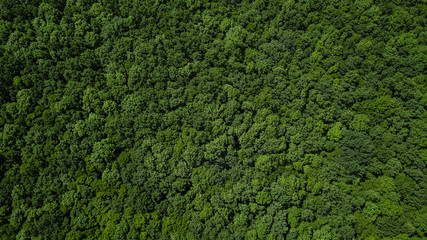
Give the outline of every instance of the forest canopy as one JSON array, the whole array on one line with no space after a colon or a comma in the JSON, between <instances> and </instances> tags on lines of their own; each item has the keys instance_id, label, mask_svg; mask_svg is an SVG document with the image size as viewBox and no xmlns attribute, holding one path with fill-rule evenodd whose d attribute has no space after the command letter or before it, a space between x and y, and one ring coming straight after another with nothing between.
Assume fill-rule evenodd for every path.
<instances>
[{"instance_id":1,"label":"forest canopy","mask_svg":"<svg viewBox=\"0 0 427 240\"><path fill-rule=\"evenodd\" d=\"M345 239L425 239L427 232L427 74L427 5L425 0L243 0L206 1L196 0L4 0L0 5L0 239Z\"/></svg>"}]
</instances>

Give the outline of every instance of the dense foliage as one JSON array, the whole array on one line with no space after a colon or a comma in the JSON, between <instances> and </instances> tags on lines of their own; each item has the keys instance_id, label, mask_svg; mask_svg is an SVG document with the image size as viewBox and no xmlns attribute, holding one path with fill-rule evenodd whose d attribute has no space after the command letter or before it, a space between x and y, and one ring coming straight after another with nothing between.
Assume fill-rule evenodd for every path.
<instances>
[{"instance_id":1,"label":"dense foliage","mask_svg":"<svg viewBox=\"0 0 427 240\"><path fill-rule=\"evenodd\" d=\"M427 113L427 74L427 6L425 0L322 0L247 0L243 1L161 0L23 0L7 1L0 1L0 238L5 239L334 239L423 239L427 232Z\"/></svg>"}]
</instances>

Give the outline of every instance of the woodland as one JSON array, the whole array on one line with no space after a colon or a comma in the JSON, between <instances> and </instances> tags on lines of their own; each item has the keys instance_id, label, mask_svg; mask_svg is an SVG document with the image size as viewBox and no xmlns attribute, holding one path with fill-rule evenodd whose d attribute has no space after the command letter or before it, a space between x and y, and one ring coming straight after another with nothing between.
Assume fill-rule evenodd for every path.
<instances>
[{"instance_id":1,"label":"woodland","mask_svg":"<svg viewBox=\"0 0 427 240\"><path fill-rule=\"evenodd\" d=\"M317 239L321 240L386 239L426 239L427 229L427 25L427 0L173 0L0 0L0 239L159 239L163 240L206 239Z\"/></svg>"}]
</instances>

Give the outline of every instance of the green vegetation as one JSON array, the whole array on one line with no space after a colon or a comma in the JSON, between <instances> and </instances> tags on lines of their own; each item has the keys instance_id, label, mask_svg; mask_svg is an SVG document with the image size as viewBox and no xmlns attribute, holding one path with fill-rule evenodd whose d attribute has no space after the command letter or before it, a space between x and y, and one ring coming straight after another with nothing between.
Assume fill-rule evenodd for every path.
<instances>
[{"instance_id":1,"label":"green vegetation","mask_svg":"<svg viewBox=\"0 0 427 240\"><path fill-rule=\"evenodd\" d=\"M427 5L425 0L321 0L247 0L243 1L161 0L2 0L0 8L0 239L341 239L425 239L427 232L427 74Z\"/></svg>"}]
</instances>

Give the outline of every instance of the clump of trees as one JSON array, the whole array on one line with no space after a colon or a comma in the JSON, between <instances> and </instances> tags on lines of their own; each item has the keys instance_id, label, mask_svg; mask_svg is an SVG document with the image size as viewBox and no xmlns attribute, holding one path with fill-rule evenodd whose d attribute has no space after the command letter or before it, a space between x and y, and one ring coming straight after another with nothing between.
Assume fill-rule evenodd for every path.
<instances>
[{"instance_id":1,"label":"clump of trees","mask_svg":"<svg viewBox=\"0 0 427 240\"><path fill-rule=\"evenodd\" d=\"M424 1L308 1L246 0L242 1L78 0L57 1L36 0L32 1L1 1L0 17L0 235L2 239L356 239L423 239L427 231L427 203L426 58L426 6Z\"/></svg>"}]
</instances>

